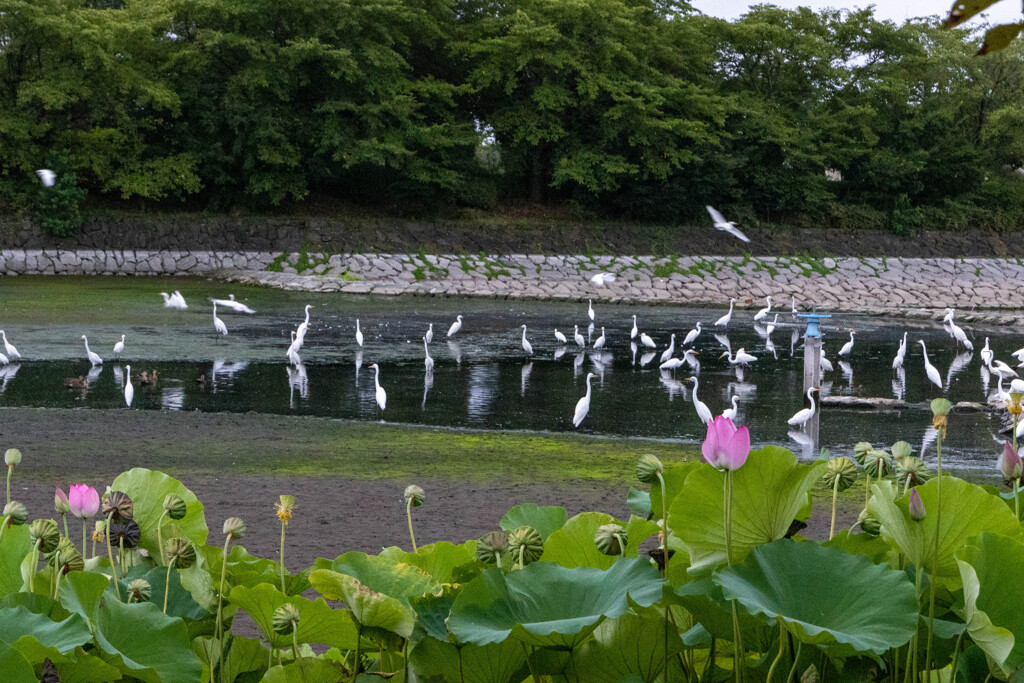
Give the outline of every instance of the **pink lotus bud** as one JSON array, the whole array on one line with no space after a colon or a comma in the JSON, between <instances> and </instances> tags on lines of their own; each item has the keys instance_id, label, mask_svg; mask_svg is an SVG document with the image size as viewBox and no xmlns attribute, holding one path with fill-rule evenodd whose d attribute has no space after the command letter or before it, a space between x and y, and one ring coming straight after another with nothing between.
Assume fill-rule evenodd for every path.
<instances>
[{"instance_id":1,"label":"pink lotus bud","mask_svg":"<svg viewBox=\"0 0 1024 683\"><path fill-rule=\"evenodd\" d=\"M83 520L95 516L99 510L100 506L100 499L97 491L92 487L82 484L75 484L70 487L68 499L71 513L75 516Z\"/></svg>"},{"instance_id":2,"label":"pink lotus bud","mask_svg":"<svg viewBox=\"0 0 1024 683\"><path fill-rule=\"evenodd\" d=\"M59 487L55 489L54 507L57 514L67 514L70 510L70 505L68 497Z\"/></svg>"},{"instance_id":3,"label":"pink lotus bud","mask_svg":"<svg viewBox=\"0 0 1024 683\"><path fill-rule=\"evenodd\" d=\"M1006 441L1002 452L998 459L998 465L1003 477L1007 481L1011 481L1021 478L1024 471L1024 463L1009 441Z\"/></svg>"},{"instance_id":4,"label":"pink lotus bud","mask_svg":"<svg viewBox=\"0 0 1024 683\"><path fill-rule=\"evenodd\" d=\"M702 452L706 460L714 467L724 470L737 470L745 464L750 451L750 437L748 428L745 426L737 428L730 418L719 416L708 424L706 438L702 445Z\"/></svg>"},{"instance_id":5,"label":"pink lotus bud","mask_svg":"<svg viewBox=\"0 0 1024 683\"><path fill-rule=\"evenodd\" d=\"M908 508L910 516L914 521L919 522L925 518L926 512L923 502L915 487L911 491L908 503Z\"/></svg>"}]
</instances>

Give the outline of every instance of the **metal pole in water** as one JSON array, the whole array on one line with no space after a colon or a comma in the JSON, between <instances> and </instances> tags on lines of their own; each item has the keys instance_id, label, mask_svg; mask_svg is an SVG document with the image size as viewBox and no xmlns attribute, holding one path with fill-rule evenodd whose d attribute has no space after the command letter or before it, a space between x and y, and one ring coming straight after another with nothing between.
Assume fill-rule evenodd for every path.
<instances>
[{"instance_id":1,"label":"metal pole in water","mask_svg":"<svg viewBox=\"0 0 1024 683\"><path fill-rule=\"evenodd\" d=\"M806 319L808 323L804 338L803 396L806 397L808 391L812 388L820 388L821 376L821 356L822 340L818 324L821 319L831 317L830 315L815 312L807 314L798 314L798 317ZM816 448L819 442L820 393L816 400L817 411L806 424L804 429Z\"/></svg>"}]
</instances>

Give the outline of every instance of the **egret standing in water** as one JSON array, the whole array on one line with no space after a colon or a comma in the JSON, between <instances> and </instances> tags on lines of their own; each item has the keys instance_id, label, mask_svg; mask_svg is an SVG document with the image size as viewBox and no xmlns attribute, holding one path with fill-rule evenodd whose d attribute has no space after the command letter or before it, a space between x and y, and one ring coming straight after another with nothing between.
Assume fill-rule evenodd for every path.
<instances>
[{"instance_id":1,"label":"egret standing in water","mask_svg":"<svg viewBox=\"0 0 1024 683\"><path fill-rule=\"evenodd\" d=\"M907 333L905 332L897 353L893 361L892 366L893 370L897 370L902 369L907 349Z\"/></svg>"},{"instance_id":2,"label":"egret standing in water","mask_svg":"<svg viewBox=\"0 0 1024 683\"><path fill-rule=\"evenodd\" d=\"M527 331L527 327L524 323L521 327L522 329L522 335L521 344L524 351L529 355L533 355L533 350L532 346L528 340L526 336Z\"/></svg>"},{"instance_id":3,"label":"egret standing in water","mask_svg":"<svg viewBox=\"0 0 1024 683\"><path fill-rule=\"evenodd\" d=\"M432 342L434 333L433 332L433 325L434 324L430 323L427 331L424 338L427 344L429 344Z\"/></svg>"},{"instance_id":4,"label":"egret standing in water","mask_svg":"<svg viewBox=\"0 0 1024 683\"><path fill-rule=\"evenodd\" d=\"M213 302L213 319L215 330L218 333L225 336L229 333L225 324L217 315L217 304Z\"/></svg>"},{"instance_id":5,"label":"egret standing in water","mask_svg":"<svg viewBox=\"0 0 1024 683\"><path fill-rule=\"evenodd\" d=\"M740 348L734 355L728 351L722 354L719 358L727 358L729 363L732 365L746 365L757 361L756 357L746 352L744 348Z\"/></svg>"},{"instance_id":6,"label":"egret standing in water","mask_svg":"<svg viewBox=\"0 0 1024 683\"><path fill-rule=\"evenodd\" d=\"M683 347L692 344L697 338L701 332L701 323L699 320L696 324L695 328L688 332L683 343Z\"/></svg>"},{"instance_id":7,"label":"egret standing in water","mask_svg":"<svg viewBox=\"0 0 1024 683\"><path fill-rule=\"evenodd\" d=\"M554 335L557 341L562 344L567 344L568 341L565 335L556 328L554 331Z\"/></svg>"},{"instance_id":8,"label":"egret standing in water","mask_svg":"<svg viewBox=\"0 0 1024 683\"><path fill-rule=\"evenodd\" d=\"M588 316L592 323L595 319L595 312L592 305L592 300L588 300Z\"/></svg>"},{"instance_id":9,"label":"egret standing in water","mask_svg":"<svg viewBox=\"0 0 1024 683\"><path fill-rule=\"evenodd\" d=\"M584 348L586 344L585 338L579 333L578 325L574 325L574 341L580 348Z\"/></svg>"},{"instance_id":10,"label":"egret standing in water","mask_svg":"<svg viewBox=\"0 0 1024 683\"><path fill-rule=\"evenodd\" d=\"M9 358L14 359L20 359L21 355L15 347L7 340L5 332L2 330L0 330L0 336L3 340L6 354Z\"/></svg>"},{"instance_id":11,"label":"egret standing in water","mask_svg":"<svg viewBox=\"0 0 1024 683\"><path fill-rule=\"evenodd\" d=\"M304 339L308 330L309 322L309 310L315 306L311 305L305 305L305 319L298 327L296 331L296 339L297 349L302 347L304 344Z\"/></svg>"},{"instance_id":12,"label":"egret standing in water","mask_svg":"<svg viewBox=\"0 0 1024 683\"><path fill-rule=\"evenodd\" d=\"M929 361L927 354L926 346L924 340L918 340L922 347L925 371L929 380L939 388L942 390L943 386L940 373Z\"/></svg>"},{"instance_id":13,"label":"egret standing in water","mask_svg":"<svg viewBox=\"0 0 1024 683\"><path fill-rule=\"evenodd\" d=\"M605 327L601 327L601 336L594 342L593 347L595 349L600 349L604 347L606 342L606 338Z\"/></svg>"},{"instance_id":14,"label":"egret standing in water","mask_svg":"<svg viewBox=\"0 0 1024 683\"><path fill-rule=\"evenodd\" d=\"M630 334L630 339L632 340L636 338L639 332L637 325L637 315L632 316L633 321L633 325Z\"/></svg>"},{"instance_id":15,"label":"egret standing in water","mask_svg":"<svg viewBox=\"0 0 1024 683\"><path fill-rule=\"evenodd\" d=\"M685 380L694 383L691 398L699 418L705 425L712 421L713 416L706 404L699 400L697 395L699 384L697 377L691 376Z\"/></svg>"},{"instance_id":16,"label":"egret standing in water","mask_svg":"<svg viewBox=\"0 0 1024 683\"><path fill-rule=\"evenodd\" d=\"M573 420L573 426L578 428L589 412L592 391L591 386L591 381L596 375L593 373L588 373L586 379L586 394L577 402L574 413Z\"/></svg>"},{"instance_id":17,"label":"egret standing in water","mask_svg":"<svg viewBox=\"0 0 1024 683\"><path fill-rule=\"evenodd\" d=\"M424 360L426 372L430 373L433 369L434 365L434 359L430 356L429 351L428 340L425 335L422 339L424 343L425 358Z\"/></svg>"},{"instance_id":18,"label":"egret standing in water","mask_svg":"<svg viewBox=\"0 0 1024 683\"><path fill-rule=\"evenodd\" d=\"M731 298L728 312L717 320L714 324L717 327L724 327L728 325L731 319L733 312L734 304L736 300L735 298Z\"/></svg>"},{"instance_id":19,"label":"egret standing in water","mask_svg":"<svg viewBox=\"0 0 1024 683\"><path fill-rule=\"evenodd\" d=\"M456 321L451 325L447 333L446 337L451 338L461 330L463 318L462 315L457 315Z\"/></svg>"},{"instance_id":20,"label":"egret standing in water","mask_svg":"<svg viewBox=\"0 0 1024 683\"><path fill-rule=\"evenodd\" d=\"M359 319L356 319L356 330L355 335L358 346L361 347L363 346L363 334L361 330L360 325Z\"/></svg>"},{"instance_id":21,"label":"egret standing in water","mask_svg":"<svg viewBox=\"0 0 1024 683\"><path fill-rule=\"evenodd\" d=\"M850 337L849 341L844 344L841 348L839 352L839 356L844 357L848 356L851 353L854 346L854 339L855 331L850 329Z\"/></svg>"},{"instance_id":22,"label":"egret standing in water","mask_svg":"<svg viewBox=\"0 0 1024 683\"><path fill-rule=\"evenodd\" d=\"M90 362L93 367L103 364L103 359L96 353L91 351L89 347L87 337L84 335L80 338L84 341L86 353L88 358Z\"/></svg>"},{"instance_id":23,"label":"egret standing in water","mask_svg":"<svg viewBox=\"0 0 1024 683\"><path fill-rule=\"evenodd\" d=\"M645 332L640 334L640 339L642 344L647 348L652 349L656 349L656 345L652 338Z\"/></svg>"},{"instance_id":24,"label":"egret standing in water","mask_svg":"<svg viewBox=\"0 0 1024 683\"><path fill-rule=\"evenodd\" d=\"M369 366L369 368L375 370L375 399L377 404L382 412L386 407L387 395L385 390L381 386L379 382L379 366L375 363Z\"/></svg>"},{"instance_id":25,"label":"egret standing in water","mask_svg":"<svg viewBox=\"0 0 1024 683\"><path fill-rule=\"evenodd\" d=\"M984 346L980 352L980 356L984 365L990 365L994 357L994 353L989 346L989 339L990 338L986 337Z\"/></svg>"},{"instance_id":26,"label":"egret standing in water","mask_svg":"<svg viewBox=\"0 0 1024 683\"><path fill-rule=\"evenodd\" d=\"M810 407L802 409L793 415L787 422L791 426L798 426L803 428L806 424L814 415L816 411L816 406L813 395L821 390L817 388L812 388L807 391L806 396L810 403Z\"/></svg>"},{"instance_id":27,"label":"egret standing in water","mask_svg":"<svg viewBox=\"0 0 1024 683\"><path fill-rule=\"evenodd\" d=\"M737 416L739 396L734 394L731 399L731 408L726 409L722 412L722 416L731 420L735 421Z\"/></svg>"},{"instance_id":28,"label":"egret standing in water","mask_svg":"<svg viewBox=\"0 0 1024 683\"><path fill-rule=\"evenodd\" d=\"M770 313L772 304L772 300L770 296L766 297L767 306L764 308L759 310L755 315L753 319L756 323L766 318L766 316Z\"/></svg>"},{"instance_id":29,"label":"egret standing in water","mask_svg":"<svg viewBox=\"0 0 1024 683\"><path fill-rule=\"evenodd\" d=\"M113 348L113 352L118 356L124 351L126 335L123 334L120 341L115 344Z\"/></svg>"},{"instance_id":30,"label":"egret standing in water","mask_svg":"<svg viewBox=\"0 0 1024 683\"><path fill-rule=\"evenodd\" d=\"M131 365L125 365L126 373L126 378L124 390L124 396L127 407L131 407L134 395L134 389L131 380Z\"/></svg>"},{"instance_id":31,"label":"egret standing in water","mask_svg":"<svg viewBox=\"0 0 1024 683\"><path fill-rule=\"evenodd\" d=\"M670 346L663 352L660 358L660 362L664 362L671 358L674 352L675 348L675 335L674 332L671 336Z\"/></svg>"}]
</instances>

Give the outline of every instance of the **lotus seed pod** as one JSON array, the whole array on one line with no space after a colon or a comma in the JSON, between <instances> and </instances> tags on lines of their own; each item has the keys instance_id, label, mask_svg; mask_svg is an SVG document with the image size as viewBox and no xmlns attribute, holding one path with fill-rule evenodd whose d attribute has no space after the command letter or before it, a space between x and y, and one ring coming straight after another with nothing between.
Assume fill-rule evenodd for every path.
<instances>
[{"instance_id":1,"label":"lotus seed pod","mask_svg":"<svg viewBox=\"0 0 1024 683\"><path fill-rule=\"evenodd\" d=\"M886 476L892 469L892 459L889 453L883 450L877 449L873 449L866 454L864 462L864 467L867 474L873 479Z\"/></svg>"},{"instance_id":2,"label":"lotus seed pod","mask_svg":"<svg viewBox=\"0 0 1024 683\"><path fill-rule=\"evenodd\" d=\"M639 459L636 470L637 476L640 482L650 484L657 481L658 475L663 473L664 467L661 461L655 456L649 454L645 454Z\"/></svg>"},{"instance_id":3,"label":"lotus seed pod","mask_svg":"<svg viewBox=\"0 0 1024 683\"><path fill-rule=\"evenodd\" d=\"M868 513L866 509L862 510L858 518L858 523L864 532L872 536L877 536L880 532L880 522Z\"/></svg>"},{"instance_id":4,"label":"lotus seed pod","mask_svg":"<svg viewBox=\"0 0 1024 683\"><path fill-rule=\"evenodd\" d=\"M911 518L916 522L922 521L926 515L925 507L921 498L916 488L911 490L908 502L908 511Z\"/></svg>"},{"instance_id":5,"label":"lotus seed pod","mask_svg":"<svg viewBox=\"0 0 1024 683\"><path fill-rule=\"evenodd\" d=\"M165 556L168 563L179 569L187 569L193 566L196 561L196 553L194 547L185 538L171 538L166 541L164 546Z\"/></svg>"},{"instance_id":6,"label":"lotus seed pod","mask_svg":"<svg viewBox=\"0 0 1024 683\"><path fill-rule=\"evenodd\" d=\"M279 498L279 502L275 504L275 510L280 522L285 526L287 526L293 515L293 510L295 506L295 497L290 495L281 495Z\"/></svg>"},{"instance_id":7,"label":"lotus seed pod","mask_svg":"<svg viewBox=\"0 0 1024 683\"><path fill-rule=\"evenodd\" d=\"M36 519L30 525L30 536L33 546L39 549L44 553L53 551L57 546L60 539L60 535L56 521L52 519Z\"/></svg>"},{"instance_id":8,"label":"lotus seed pod","mask_svg":"<svg viewBox=\"0 0 1024 683\"><path fill-rule=\"evenodd\" d=\"M953 405L946 398L936 398L931 401L931 409L934 416L944 416L948 415Z\"/></svg>"},{"instance_id":9,"label":"lotus seed pod","mask_svg":"<svg viewBox=\"0 0 1024 683\"><path fill-rule=\"evenodd\" d=\"M113 522L122 523L126 523L132 520L134 515L134 505L132 500L126 493L118 491L111 491L106 497L103 502L101 510L104 517L111 517Z\"/></svg>"},{"instance_id":10,"label":"lotus seed pod","mask_svg":"<svg viewBox=\"0 0 1024 683\"><path fill-rule=\"evenodd\" d=\"M72 542L67 538L61 537L55 549L51 552L45 553L44 557L49 565L53 566L65 574L71 571L82 571L84 568L84 559L81 554Z\"/></svg>"},{"instance_id":11,"label":"lotus seed pod","mask_svg":"<svg viewBox=\"0 0 1024 683\"><path fill-rule=\"evenodd\" d=\"M104 542L106 537L105 532L106 524L106 520L97 520L94 526L94 530L92 536L92 540L96 543L100 543Z\"/></svg>"},{"instance_id":12,"label":"lotus seed pod","mask_svg":"<svg viewBox=\"0 0 1024 683\"><path fill-rule=\"evenodd\" d=\"M537 530L529 526L522 526L512 531L508 536L509 551L516 561L521 561L523 565L531 563L539 559L543 553L544 541Z\"/></svg>"},{"instance_id":13,"label":"lotus seed pod","mask_svg":"<svg viewBox=\"0 0 1024 683\"><path fill-rule=\"evenodd\" d=\"M223 532L226 537L229 537L233 540L240 540L245 536L246 530L246 525L239 517L231 517L226 519L223 525Z\"/></svg>"},{"instance_id":14,"label":"lotus seed pod","mask_svg":"<svg viewBox=\"0 0 1024 683\"><path fill-rule=\"evenodd\" d=\"M128 603L136 603L147 602L151 599L152 588L149 582L143 579L135 579L129 583L127 587L128 597Z\"/></svg>"},{"instance_id":15,"label":"lotus seed pod","mask_svg":"<svg viewBox=\"0 0 1024 683\"><path fill-rule=\"evenodd\" d=\"M169 518L173 520L181 520L186 516L187 512L186 504L182 498L174 494L168 494L163 501L163 508Z\"/></svg>"},{"instance_id":16,"label":"lotus seed pod","mask_svg":"<svg viewBox=\"0 0 1024 683\"><path fill-rule=\"evenodd\" d=\"M916 486L925 482L930 479L931 475L926 465L920 458L913 456L908 456L897 459L895 465L896 476L900 484L904 486Z\"/></svg>"},{"instance_id":17,"label":"lotus seed pod","mask_svg":"<svg viewBox=\"0 0 1024 683\"><path fill-rule=\"evenodd\" d=\"M854 449L854 457L858 464L863 466L865 461L865 457L869 451L873 450L873 446L868 442L861 441L855 444Z\"/></svg>"},{"instance_id":18,"label":"lotus seed pod","mask_svg":"<svg viewBox=\"0 0 1024 683\"><path fill-rule=\"evenodd\" d=\"M600 552L607 555L622 555L628 543L628 538L626 530L620 525L616 524L606 524L600 526L597 530L594 540Z\"/></svg>"},{"instance_id":19,"label":"lotus seed pod","mask_svg":"<svg viewBox=\"0 0 1024 683\"><path fill-rule=\"evenodd\" d=\"M420 487L416 485L410 485L405 489L404 498L407 503L411 503L411 507L418 507L422 505L424 501L424 490Z\"/></svg>"},{"instance_id":20,"label":"lotus seed pod","mask_svg":"<svg viewBox=\"0 0 1024 683\"><path fill-rule=\"evenodd\" d=\"M7 519L10 526L18 526L26 524L28 516L28 512L26 506L22 503L18 501L12 501L5 505L3 511L3 516Z\"/></svg>"},{"instance_id":21,"label":"lotus seed pod","mask_svg":"<svg viewBox=\"0 0 1024 683\"><path fill-rule=\"evenodd\" d=\"M111 523L109 531L111 545L122 549L123 548L127 550L136 548L140 539L141 534L141 530L138 524L133 520L123 523Z\"/></svg>"},{"instance_id":22,"label":"lotus seed pod","mask_svg":"<svg viewBox=\"0 0 1024 683\"><path fill-rule=\"evenodd\" d=\"M21 463L22 457L22 453L17 448L10 448L5 451L4 461L8 467L13 467Z\"/></svg>"},{"instance_id":23,"label":"lotus seed pod","mask_svg":"<svg viewBox=\"0 0 1024 683\"><path fill-rule=\"evenodd\" d=\"M902 458L910 457L912 453L912 446L907 442L902 440L893 444L890 450L895 460L898 460Z\"/></svg>"},{"instance_id":24,"label":"lotus seed pod","mask_svg":"<svg viewBox=\"0 0 1024 683\"><path fill-rule=\"evenodd\" d=\"M487 533L478 541L476 549L476 558L481 561L488 564L496 564L508 551L508 537L506 533L501 531L496 531Z\"/></svg>"},{"instance_id":25,"label":"lotus seed pod","mask_svg":"<svg viewBox=\"0 0 1024 683\"><path fill-rule=\"evenodd\" d=\"M856 464L849 458L841 456L832 459L828 462L825 473L822 478L823 484L831 490L834 489L840 492L844 491L851 487L857 479L858 471Z\"/></svg>"},{"instance_id":26,"label":"lotus seed pod","mask_svg":"<svg viewBox=\"0 0 1024 683\"><path fill-rule=\"evenodd\" d=\"M272 620L272 625L274 632L280 635L288 635L294 632L300 619L300 615L296 607L290 603L285 603L274 610Z\"/></svg>"}]
</instances>

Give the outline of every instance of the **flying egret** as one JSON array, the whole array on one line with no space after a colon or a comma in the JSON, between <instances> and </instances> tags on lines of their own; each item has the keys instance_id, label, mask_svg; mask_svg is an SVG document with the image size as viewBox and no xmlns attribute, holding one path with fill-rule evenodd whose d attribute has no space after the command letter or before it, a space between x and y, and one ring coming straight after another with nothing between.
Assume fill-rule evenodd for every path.
<instances>
[{"instance_id":1,"label":"flying egret","mask_svg":"<svg viewBox=\"0 0 1024 683\"><path fill-rule=\"evenodd\" d=\"M188 309L188 306L183 296L179 290L174 290L173 296L177 303L176 308L183 310Z\"/></svg>"},{"instance_id":2,"label":"flying egret","mask_svg":"<svg viewBox=\"0 0 1024 683\"><path fill-rule=\"evenodd\" d=\"M586 344L584 337L579 332L578 325L574 325L574 341L580 348L584 348Z\"/></svg>"},{"instance_id":3,"label":"flying egret","mask_svg":"<svg viewBox=\"0 0 1024 683\"><path fill-rule=\"evenodd\" d=\"M428 340L426 336L423 337L425 357L424 361L425 365L425 368L428 373L432 371L434 366L434 359L430 356L429 351Z\"/></svg>"},{"instance_id":4,"label":"flying egret","mask_svg":"<svg viewBox=\"0 0 1024 683\"><path fill-rule=\"evenodd\" d=\"M592 323L595 319L595 313L592 304L592 300L588 300L588 316Z\"/></svg>"},{"instance_id":5,"label":"flying egret","mask_svg":"<svg viewBox=\"0 0 1024 683\"><path fill-rule=\"evenodd\" d=\"M636 338L639 332L637 325L637 316L633 314L633 325L630 334L630 339L632 340Z\"/></svg>"},{"instance_id":6,"label":"flying egret","mask_svg":"<svg viewBox=\"0 0 1024 683\"><path fill-rule=\"evenodd\" d=\"M90 362L93 367L103 364L103 359L97 354L89 349L88 341L86 336L82 335L81 339L84 341L86 353L88 358Z\"/></svg>"},{"instance_id":7,"label":"flying egret","mask_svg":"<svg viewBox=\"0 0 1024 683\"><path fill-rule=\"evenodd\" d=\"M701 323L702 322L698 321L694 329L690 330L686 336L683 342L683 347L692 344L697 338L701 332Z\"/></svg>"},{"instance_id":8,"label":"flying egret","mask_svg":"<svg viewBox=\"0 0 1024 683\"><path fill-rule=\"evenodd\" d=\"M729 363L732 365L746 365L757 361L756 357L748 353L746 353L744 348L740 348L733 356L730 352L723 353L719 358L727 358Z\"/></svg>"},{"instance_id":9,"label":"flying egret","mask_svg":"<svg viewBox=\"0 0 1024 683\"><path fill-rule=\"evenodd\" d=\"M589 411L591 400L591 381L596 375L593 373L588 373L586 377L586 394L577 402L574 413L573 422L573 426L578 428L587 415Z\"/></svg>"},{"instance_id":10,"label":"flying egret","mask_svg":"<svg viewBox=\"0 0 1024 683\"><path fill-rule=\"evenodd\" d=\"M839 356L844 357L848 356L851 353L854 346L854 339L855 331L850 329L850 337L849 341L844 344L841 348L839 352Z\"/></svg>"},{"instance_id":11,"label":"flying egret","mask_svg":"<svg viewBox=\"0 0 1024 683\"><path fill-rule=\"evenodd\" d=\"M463 318L462 315L457 315L456 321L451 325L446 335L447 338L450 338L460 331L462 327L462 322Z\"/></svg>"},{"instance_id":12,"label":"flying egret","mask_svg":"<svg viewBox=\"0 0 1024 683\"><path fill-rule=\"evenodd\" d=\"M697 413L703 424L707 424L712 421L713 416L706 404L699 400L697 395L699 384L698 377L692 376L686 379L686 381L695 383L691 396L691 398Z\"/></svg>"},{"instance_id":13,"label":"flying egret","mask_svg":"<svg viewBox=\"0 0 1024 683\"><path fill-rule=\"evenodd\" d=\"M773 321L766 326L766 336L770 336L774 330L777 324L778 318L778 313L776 313Z\"/></svg>"},{"instance_id":14,"label":"flying egret","mask_svg":"<svg viewBox=\"0 0 1024 683\"><path fill-rule=\"evenodd\" d=\"M734 394L731 399L731 403L732 407L726 409L722 412L722 416L731 420L735 421L736 417L737 417L739 396Z\"/></svg>"},{"instance_id":15,"label":"flying egret","mask_svg":"<svg viewBox=\"0 0 1024 683\"><path fill-rule=\"evenodd\" d=\"M380 369L378 365L375 363L369 366L369 368L375 370L375 399L377 404L382 411L385 410L387 397L386 391L380 386L379 379L379 373Z\"/></svg>"},{"instance_id":16,"label":"flying egret","mask_svg":"<svg viewBox=\"0 0 1024 683\"><path fill-rule=\"evenodd\" d=\"M656 345L652 338L646 333L641 333L640 338L642 344L646 347L651 349L655 349Z\"/></svg>"},{"instance_id":17,"label":"flying egret","mask_svg":"<svg viewBox=\"0 0 1024 683\"><path fill-rule=\"evenodd\" d=\"M124 390L124 396L127 407L131 407L134 395L134 388L131 381L131 365L125 365L126 374L126 378Z\"/></svg>"},{"instance_id":18,"label":"flying egret","mask_svg":"<svg viewBox=\"0 0 1024 683\"><path fill-rule=\"evenodd\" d=\"M359 319L356 319L356 330L355 335L358 346L363 347L363 334L361 330L360 325Z\"/></svg>"},{"instance_id":19,"label":"flying egret","mask_svg":"<svg viewBox=\"0 0 1024 683\"><path fill-rule=\"evenodd\" d=\"M740 230L736 227L736 223L731 221L727 221L723 215L716 209L708 205L706 208L713 221L714 228L718 230L727 232L732 235L745 242L750 242L750 239Z\"/></svg>"},{"instance_id":20,"label":"flying egret","mask_svg":"<svg viewBox=\"0 0 1024 683\"><path fill-rule=\"evenodd\" d=\"M664 362L673 356L675 348L675 335L674 332L671 336L670 344L667 348L662 354L660 358L660 362Z\"/></svg>"},{"instance_id":21,"label":"flying egret","mask_svg":"<svg viewBox=\"0 0 1024 683\"><path fill-rule=\"evenodd\" d=\"M52 187L55 183L56 175L51 169L40 169L35 171L45 187Z\"/></svg>"},{"instance_id":22,"label":"flying egret","mask_svg":"<svg viewBox=\"0 0 1024 683\"><path fill-rule=\"evenodd\" d=\"M753 320L756 322L763 320L770 313L772 304L772 300L770 296L766 297L767 306L759 311L754 317Z\"/></svg>"},{"instance_id":23,"label":"flying egret","mask_svg":"<svg viewBox=\"0 0 1024 683\"><path fill-rule=\"evenodd\" d=\"M245 304L236 300L234 294L229 294L229 299L215 299L219 306L241 313L251 314L255 314L255 310L254 310ZM210 301L215 301L211 297Z\"/></svg>"},{"instance_id":24,"label":"flying egret","mask_svg":"<svg viewBox=\"0 0 1024 683\"><path fill-rule=\"evenodd\" d=\"M1005 379L1018 376L1018 373L1012 368L1002 361L998 360L993 360L988 366L989 371Z\"/></svg>"},{"instance_id":25,"label":"flying egret","mask_svg":"<svg viewBox=\"0 0 1024 683\"><path fill-rule=\"evenodd\" d=\"M812 388L807 391L806 396L810 403L810 407L802 409L793 415L786 423L791 426L800 426L802 429L806 424L814 415L816 411L816 406L813 395L821 390L817 388Z\"/></svg>"},{"instance_id":26,"label":"flying egret","mask_svg":"<svg viewBox=\"0 0 1024 683\"><path fill-rule=\"evenodd\" d=\"M990 338L986 337L984 346L980 352L980 356L984 365L989 365L992 361L994 357L994 353L989 346L989 339Z\"/></svg>"},{"instance_id":27,"label":"flying egret","mask_svg":"<svg viewBox=\"0 0 1024 683\"><path fill-rule=\"evenodd\" d=\"M922 347L924 361L924 365L928 379L938 387L942 389L943 386L940 373L930 362L928 358L925 342L922 340L918 340Z\"/></svg>"},{"instance_id":28,"label":"flying egret","mask_svg":"<svg viewBox=\"0 0 1024 683\"><path fill-rule=\"evenodd\" d=\"M594 342L593 347L595 349L600 349L604 347L606 342L606 336L605 329L603 326L601 329L601 336Z\"/></svg>"},{"instance_id":29,"label":"flying egret","mask_svg":"<svg viewBox=\"0 0 1024 683\"><path fill-rule=\"evenodd\" d=\"M608 273L597 273L590 278L590 282L597 286L601 287L608 283L614 282L616 278L615 275Z\"/></svg>"},{"instance_id":30,"label":"flying egret","mask_svg":"<svg viewBox=\"0 0 1024 683\"><path fill-rule=\"evenodd\" d=\"M522 334L521 345L525 352L529 355L533 355L533 350L532 346L528 340L526 336L527 331L527 327L524 323L521 327L522 329Z\"/></svg>"},{"instance_id":31,"label":"flying egret","mask_svg":"<svg viewBox=\"0 0 1024 683\"><path fill-rule=\"evenodd\" d=\"M120 341L115 344L113 348L114 353L119 356L124 350L125 346L125 341L126 335L123 334Z\"/></svg>"},{"instance_id":32,"label":"flying egret","mask_svg":"<svg viewBox=\"0 0 1024 683\"><path fill-rule=\"evenodd\" d=\"M719 327L723 327L728 325L732 317L734 304L736 300L735 298L730 298L730 304L728 313L719 318L714 324L714 325Z\"/></svg>"},{"instance_id":33,"label":"flying egret","mask_svg":"<svg viewBox=\"0 0 1024 683\"><path fill-rule=\"evenodd\" d=\"M178 297L174 294L169 294L165 292L160 293L164 300L164 307L181 310L187 309L187 304L182 306L183 301L178 299Z\"/></svg>"},{"instance_id":34,"label":"flying egret","mask_svg":"<svg viewBox=\"0 0 1024 683\"><path fill-rule=\"evenodd\" d=\"M567 344L568 341L565 335L556 328L554 331L554 335L557 341L562 344Z\"/></svg>"},{"instance_id":35,"label":"flying egret","mask_svg":"<svg viewBox=\"0 0 1024 683\"><path fill-rule=\"evenodd\" d=\"M20 359L21 355L15 347L7 340L5 332L2 330L0 330L0 336L3 340L6 354L9 358L16 359Z\"/></svg>"},{"instance_id":36,"label":"flying egret","mask_svg":"<svg viewBox=\"0 0 1024 683\"><path fill-rule=\"evenodd\" d=\"M213 305L213 319L215 330L218 333L222 335L227 335L228 331L226 326L224 322L217 316L217 305L215 302Z\"/></svg>"}]
</instances>

